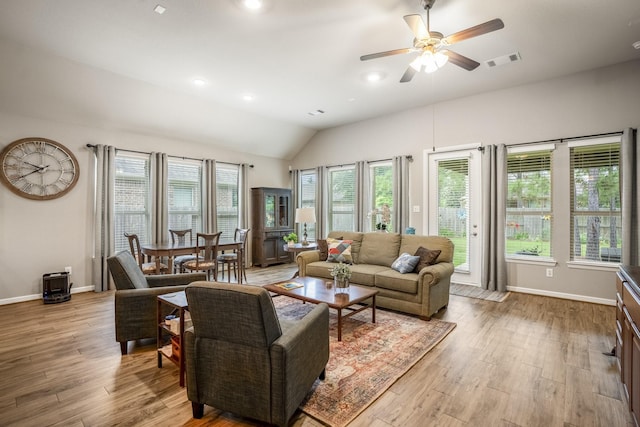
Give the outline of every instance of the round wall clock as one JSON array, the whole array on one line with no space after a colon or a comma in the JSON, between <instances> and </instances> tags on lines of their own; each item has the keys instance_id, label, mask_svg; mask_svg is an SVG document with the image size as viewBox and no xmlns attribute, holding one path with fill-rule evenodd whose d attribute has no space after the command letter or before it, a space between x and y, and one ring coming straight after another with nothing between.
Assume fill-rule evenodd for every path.
<instances>
[{"instance_id":1,"label":"round wall clock","mask_svg":"<svg viewBox=\"0 0 640 427\"><path fill-rule=\"evenodd\" d=\"M5 185L13 192L25 198L36 200L47 200L60 197L69 192L76 185L79 175L79 166L77 160L71 151L61 144L53 140L42 138L25 138L13 142L3 149L0 155L0 160L2 167L0 178Z\"/></svg>"}]
</instances>

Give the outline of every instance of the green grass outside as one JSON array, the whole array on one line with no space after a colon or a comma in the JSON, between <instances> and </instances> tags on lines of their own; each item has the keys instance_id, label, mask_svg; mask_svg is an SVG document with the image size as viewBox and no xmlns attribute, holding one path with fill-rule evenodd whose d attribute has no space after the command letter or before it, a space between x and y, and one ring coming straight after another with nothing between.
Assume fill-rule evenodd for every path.
<instances>
[{"instance_id":1,"label":"green grass outside","mask_svg":"<svg viewBox=\"0 0 640 427\"><path fill-rule=\"evenodd\" d=\"M535 250L539 250L539 256L551 257L550 242L537 242L512 239L508 239L506 245L507 253L514 254L518 251L527 250L531 251ZM455 245L454 250L454 266L458 266L466 262L467 241L466 237L449 237ZM586 254L586 242L582 246L582 254ZM601 245L600 248L605 248L610 246Z\"/></svg>"}]
</instances>

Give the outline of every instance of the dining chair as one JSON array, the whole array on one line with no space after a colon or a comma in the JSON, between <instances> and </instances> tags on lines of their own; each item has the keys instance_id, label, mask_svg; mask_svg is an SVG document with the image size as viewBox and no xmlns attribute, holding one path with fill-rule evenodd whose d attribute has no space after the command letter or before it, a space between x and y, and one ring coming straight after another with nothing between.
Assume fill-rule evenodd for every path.
<instances>
[{"instance_id":1,"label":"dining chair","mask_svg":"<svg viewBox=\"0 0 640 427\"><path fill-rule=\"evenodd\" d=\"M216 233L196 233L196 257L194 260L188 261L182 264L182 268L185 270L196 271L206 271L208 280L211 280L211 273L213 273L213 280L217 282L217 261L216 257L218 252L218 246L220 237L222 232Z\"/></svg>"},{"instance_id":2,"label":"dining chair","mask_svg":"<svg viewBox=\"0 0 640 427\"><path fill-rule=\"evenodd\" d=\"M191 243L192 239L192 229L176 230L169 229L171 237L172 245L184 245L187 243ZM196 258L196 255L192 254L190 255L180 255L173 258L173 272L176 273L181 272L179 273L185 272L181 265L185 262L193 260Z\"/></svg>"},{"instance_id":3,"label":"dining chair","mask_svg":"<svg viewBox=\"0 0 640 427\"><path fill-rule=\"evenodd\" d=\"M234 241L241 242L239 250L237 249L232 252L218 255L217 260L220 267L221 265L222 281L224 278L225 265L227 268L227 274L228 282L230 282L231 274L231 268L233 267L234 275L238 283L242 283L243 277L245 282L247 281L245 267L245 255L246 257L245 243L250 229L242 229L236 228L234 234Z\"/></svg>"},{"instance_id":4,"label":"dining chair","mask_svg":"<svg viewBox=\"0 0 640 427\"><path fill-rule=\"evenodd\" d=\"M144 256L141 251L141 246L137 234L124 232L124 236L128 238L131 253L134 257L143 273L147 275L150 274L157 274L157 269L156 262L144 262ZM163 274L167 273L169 269L167 265L163 263L160 263L160 273Z\"/></svg>"}]
</instances>

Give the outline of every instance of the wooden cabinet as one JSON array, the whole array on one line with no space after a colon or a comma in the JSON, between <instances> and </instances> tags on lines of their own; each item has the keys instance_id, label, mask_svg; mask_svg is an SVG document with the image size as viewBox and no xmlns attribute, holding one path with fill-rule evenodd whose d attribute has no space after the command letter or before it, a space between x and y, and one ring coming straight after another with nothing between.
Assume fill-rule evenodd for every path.
<instances>
[{"instance_id":1,"label":"wooden cabinet","mask_svg":"<svg viewBox=\"0 0 640 427\"><path fill-rule=\"evenodd\" d=\"M253 265L259 265L263 267L273 264L290 262L290 254L283 249L284 238L282 237L294 231L293 217L292 194L290 189L260 187L251 189L252 205L252 223L251 228Z\"/></svg>"},{"instance_id":2,"label":"wooden cabinet","mask_svg":"<svg viewBox=\"0 0 640 427\"><path fill-rule=\"evenodd\" d=\"M619 362L623 387L635 426L640 426L640 286L640 267L622 265L617 275L616 284L617 295L616 330L616 352Z\"/></svg>"}]
</instances>

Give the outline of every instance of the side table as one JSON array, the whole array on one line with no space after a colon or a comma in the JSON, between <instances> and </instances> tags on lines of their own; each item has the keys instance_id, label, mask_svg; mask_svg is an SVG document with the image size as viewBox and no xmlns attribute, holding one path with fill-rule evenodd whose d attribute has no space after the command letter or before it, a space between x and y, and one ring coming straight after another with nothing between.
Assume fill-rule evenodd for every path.
<instances>
[{"instance_id":1,"label":"side table","mask_svg":"<svg viewBox=\"0 0 640 427\"><path fill-rule=\"evenodd\" d=\"M300 243L296 243L293 245L284 244L284 251L288 252L293 254L293 261L295 262L296 256L297 258L298 253L305 251L318 249L317 243L310 243L307 245L303 245ZM299 276L299 271L296 271L292 278Z\"/></svg>"},{"instance_id":2,"label":"side table","mask_svg":"<svg viewBox=\"0 0 640 427\"><path fill-rule=\"evenodd\" d=\"M188 312L188 306L185 291L178 291L180 292L169 293L157 296L157 321L158 325L157 344L157 362L158 368L162 368L162 358L165 357L174 363L179 366L179 385L184 388L185 364L184 338L185 324L189 321L185 319ZM172 313L180 320L175 321L178 327L171 327L162 316L162 305L167 305L173 308ZM169 343L165 344L165 335L170 337Z\"/></svg>"}]
</instances>

